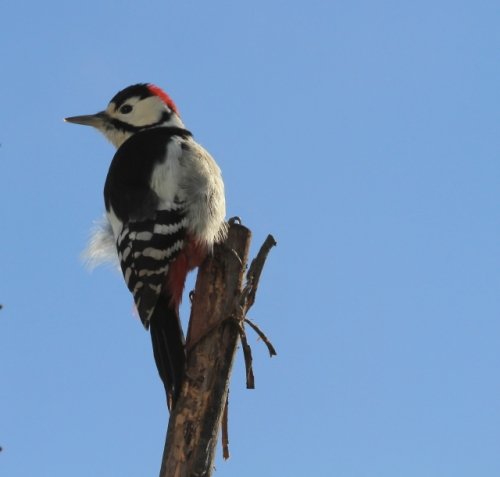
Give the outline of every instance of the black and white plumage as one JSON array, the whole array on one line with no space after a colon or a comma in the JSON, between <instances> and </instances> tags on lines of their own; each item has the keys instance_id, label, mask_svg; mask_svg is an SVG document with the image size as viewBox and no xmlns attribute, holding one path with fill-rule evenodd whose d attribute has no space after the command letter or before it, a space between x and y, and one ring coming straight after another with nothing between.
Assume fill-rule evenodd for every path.
<instances>
[{"instance_id":1,"label":"black and white plumage","mask_svg":"<svg viewBox=\"0 0 500 477\"><path fill-rule=\"evenodd\" d=\"M222 240L226 233L224 188L219 168L207 151L197 144L180 119L174 103L163 91L151 84L137 84L123 90L113 97L105 111L92 115L67 118L66 121L95 126L118 148L109 169L104 188L106 223L95 232L89 251L91 260L96 262L117 257L126 283L133 296L140 318L146 329L150 328L157 367L166 389L169 406L174 404L180 390L185 362L184 339L178 311L186 276L189 270L200 265L215 243Z\"/></svg>"}]
</instances>

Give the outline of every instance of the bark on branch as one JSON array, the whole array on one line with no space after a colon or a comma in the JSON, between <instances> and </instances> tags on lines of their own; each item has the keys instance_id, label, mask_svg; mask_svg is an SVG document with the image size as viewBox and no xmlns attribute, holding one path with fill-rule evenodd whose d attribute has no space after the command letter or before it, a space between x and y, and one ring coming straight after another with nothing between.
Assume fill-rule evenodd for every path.
<instances>
[{"instance_id":1,"label":"bark on branch","mask_svg":"<svg viewBox=\"0 0 500 477\"><path fill-rule=\"evenodd\" d=\"M188 358L185 378L179 399L170 417L160 473L160 477L208 477L212 475L214 456L218 433L226 405L230 374L239 336L242 331L246 312L253 303L259 277L265 260L265 255L256 266L257 274L250 280L253 263L247 276L247 285L243 290L243 280L251 237L251 231L233 221L230 225L228 238L224 243L216 246L213 255L203 264L198 273L192 306L187 339ZM263 247L267 252L275 242L269 243L269 237Z\"/></svg>"}]
</instances>

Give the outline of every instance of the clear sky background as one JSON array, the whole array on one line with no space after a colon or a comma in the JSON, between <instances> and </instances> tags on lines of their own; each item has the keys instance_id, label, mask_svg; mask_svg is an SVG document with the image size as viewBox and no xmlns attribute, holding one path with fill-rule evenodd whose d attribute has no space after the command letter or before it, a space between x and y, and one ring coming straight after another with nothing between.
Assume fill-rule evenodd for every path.
<instances>
[{"instance_id":1,"label":"clear sky background","mask_svg":"<svg viewBox=\"0 0 500 477\"><path fill-rule=\"evenodd\" d=\"M252 315L279 350L277 358L269 359L266 348L252 336L257 390L246 391L241 354L237 357L230 393L231 460L223 462L218 448L217 476L364 477L500 476L500 314L499 99L500 4L496 1L309 0L199 1L58 1L1 3L0 225L0 361L0 476L157 476L167 420L162 387L156 372L148 336L132 313L132 300L119 273L108 267L89 273L79 261L93 222L103 212L102 187L114 148L93 130L63 123L62 117L100 111L117 91L135 82L155 82L175 99L186 125L219 162L226 180L228 216L239 215L254 234L253 255L269 232L279 241L269 258Z\"/></svg>"}]
</instances>

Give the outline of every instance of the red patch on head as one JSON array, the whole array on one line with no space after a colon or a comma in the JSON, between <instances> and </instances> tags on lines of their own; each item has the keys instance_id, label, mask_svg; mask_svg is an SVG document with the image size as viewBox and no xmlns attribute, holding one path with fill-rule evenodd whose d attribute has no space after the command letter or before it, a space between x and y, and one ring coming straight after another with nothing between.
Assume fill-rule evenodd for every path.
<instances>
[{"instance_id":1,"label":"red patch on head","mask_svg":"<svg viewBox=\"0 0 500 477\"><path fill-rule=\"evenodd\" d=\"M177 114L179 114L177 108L175 104L168 94L166 93L160 88L152 84L148 84L147 87L151 93L155 95L161 99L169 108Z\"/></svg>"}]
</instances>

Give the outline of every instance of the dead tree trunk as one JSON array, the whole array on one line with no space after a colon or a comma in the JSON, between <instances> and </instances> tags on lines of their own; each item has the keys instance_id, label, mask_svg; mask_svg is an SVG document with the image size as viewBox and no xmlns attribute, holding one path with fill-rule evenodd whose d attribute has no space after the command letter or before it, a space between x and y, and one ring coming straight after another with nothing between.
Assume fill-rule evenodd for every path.
<instances>
[{"instance_id":1,"label":"dead tree trunk","mask_svg":"<svg viewBox=\"0 0 500 477\"><path fill-rule=\"evenodd\" d=\"M242 292L243 276L247 260L251 234L248 229L233 222L230 227L228 239L222 244L215 247L213 256L206 260L198 274L190 318L187 342L188 358L185 378L179 399L170 417L160 473L160 477L207 477L212 476L215 447L228 392L228 383L241 325L230 318L235 316L235 308Z\"/></svg>"}]
</instances>

